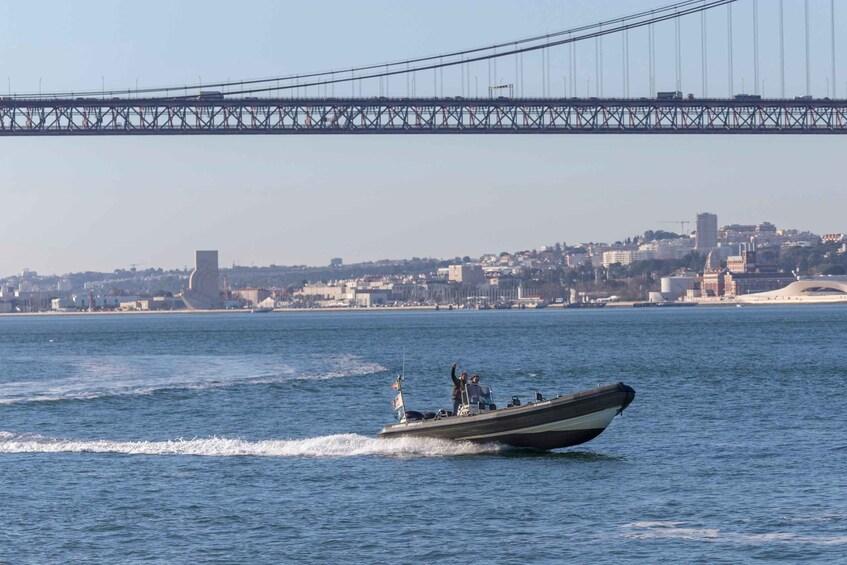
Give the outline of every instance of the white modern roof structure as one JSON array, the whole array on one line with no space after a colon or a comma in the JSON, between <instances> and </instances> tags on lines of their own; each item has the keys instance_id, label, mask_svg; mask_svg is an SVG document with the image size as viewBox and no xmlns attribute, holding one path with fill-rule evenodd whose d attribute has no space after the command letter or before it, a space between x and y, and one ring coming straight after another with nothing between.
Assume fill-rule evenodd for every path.
<instances>
[{"instance_id":1,"label":"white modern roof structure","mask_svg":"<svg viewBox=\"0 0 847 565\"><path fill-rule=\"evenodd\" d=\"M847 303L847 276L819 276L797 280L780 289L772 291L737 296L736 301L746 303L785 304L820 303L835 303L842 302Z\"/></svg>"}]
</instances>

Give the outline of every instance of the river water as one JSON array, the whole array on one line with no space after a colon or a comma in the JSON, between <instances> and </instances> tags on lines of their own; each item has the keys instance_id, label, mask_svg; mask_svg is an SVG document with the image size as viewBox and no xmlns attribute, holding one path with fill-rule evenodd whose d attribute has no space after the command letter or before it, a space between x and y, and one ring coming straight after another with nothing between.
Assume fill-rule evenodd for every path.
<instances>
[{"instance_id":1,"label":"river water","mask_svg":"<svg viewBox=\"0 0 847 565\"><path fill-rule=\"evenodd\" d=\"M452 312L378 312L20 317L0 318L0 562L205 562L506 563L668 562L672 563L831 562L847 561L847 307L811 307L633 309ZM453 360L491 386L500 405L514 394L530 399L537 389L549 397L620 380L636 388L636 400L602 435L583 446L547 453L429 440L376 440L375 433L392 418L390 384L405 364L407 403L412 410L450 407L449 367Z\"/></svg>"}]
</instances>

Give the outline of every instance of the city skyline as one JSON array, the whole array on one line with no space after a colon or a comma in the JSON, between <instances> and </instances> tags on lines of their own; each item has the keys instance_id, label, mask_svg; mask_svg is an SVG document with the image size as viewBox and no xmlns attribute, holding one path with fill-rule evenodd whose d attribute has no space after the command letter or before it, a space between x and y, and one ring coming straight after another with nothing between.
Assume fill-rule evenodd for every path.
<instances>
[{"instance_id":1,"label":"city skyline","mask_svg":"<svg viewBox=\"0 0 847 565\"><path fill-rule=\"evenodd\" d=\"M830 236L842 234L847 230L821 231L798 228L791 225L783 226L774 223L767 219L755 222L746 221L730 222L720 222L720 215L708 212L695 214L695 220L670 220L658 222L656 226L648 227L638 232L616 238L582 239L567 241L559 239L539 242L526 246L514 246L488 250L482 253L474 254L459 252L449 253L441 256L425 255L380 256L357 260L333 256L321 262L311 263L284 263L244 264L234 260L229 263L220 263L220 269L237 268L296 267L301 266L308 268L335 267L386 262L400 262L415 259L438 261L450 261L457 258L470 257L471 261L477 261L484 257L506 253L510 255L543 250L558 245L565 245L571 248L590 247L631 249L640 237L641 244L653 241L646 235L650 232L669 232L690 240L689 252L697 252L705 256L712 247L697 248L696 239L696 220L703 216L709 216L718 221L715 237L726 229L732 233L738 228L764 226L767 231L772 230L800 235ZM136 270L140 272L159 270L166 272L191 272L191 261L185 261L182 265L170 266L150 264L132 263L101 271L82 269L62 271L41 271L34 268L24 267L13 272L0 272L0 280L11 278L27 273L36 273L40 276L53 277L90 272L106 273ZM199 253L214 253L217 258L219 250L210 252L198 251L184 253L185 257ZM682 232L683 225L691 226ZM674 228L679 223L680 229ZM732 250L725 250L726 254Z\"/></svg>"},{"instance_id":2,"label":"city skyline","mask_svg":"<svg viewBox=\"0 0 847 565\"><path fill-rule=\"evenodd\" d=\"M221 264L322 264L335 255L352 262L407 256L479 255L499 249L532 247L541 241L621 239L652 227L671 228L660 222L691 219L694 210L715 210L726 224L758 218L821 232L840 231L847 195L840 184L840 160L847 143L839 137L514 136L422 137L367 136L322 138L292 137L78 138L1 139L0 148L0 201L7 212L0 226L0 266L5 272L94 270L107 271L133 264L173 268L187 265L185 249L221 249ZM229 30L223 41L216 25L224 10L207 3L151 4L150 13L166 9L170 16L153 27L131 7L102 2L85 11L61 4L32 19L23 4L0 1L0 42L9 93L94 88L115 88L203 82L333 68L488 44L619 16L620 2L536 2L523 3L444 3L414 16L415 26L372 25L377 13L408 17L389 2L374 1L364 10L339 2L284 6L267 1L254 4L254 12L268 15L251 26ZM813 6L813 87L816 96L826 96L828 52L827 6ZM665 28L659 31L658 89L671 88L673 60ZM646 95L644 38L633 34L632 89ZM738 27L737 91L752 74L748 34ZM581 47L580 96L591 94L594 45ZM609 94L619 74L619 44L610 37L605 61ZM699 19L683 22L683 52L693 56L699 47ZM699 93L700 67L692 62L682 69L683 91ZM289 24L281 34L280 21L309 21L317 11L335 16L322 21L321 33ZM762 49L774 42L773 12L762 10ZM711 15L710 45L722 45L722 12ZM777 83L775 61L764 56L761 72L770 90ZM802 95L802 72L790 75L789 92ZM552 63L557 88L567 63L557 58ZM641 0L627 5L627 11L654 7L660 3ZM788 17L797 20L799 2L787 2ZM713 72L713 91L722 91L723 74ZM842 30L847 14L839 10L835 28ZM801 62L789 53L789 67L796 72ZM540 83L540 76L528 70L527 82ZM738 23L749 8L738 6Z\"/></svg>"}]
</instances>

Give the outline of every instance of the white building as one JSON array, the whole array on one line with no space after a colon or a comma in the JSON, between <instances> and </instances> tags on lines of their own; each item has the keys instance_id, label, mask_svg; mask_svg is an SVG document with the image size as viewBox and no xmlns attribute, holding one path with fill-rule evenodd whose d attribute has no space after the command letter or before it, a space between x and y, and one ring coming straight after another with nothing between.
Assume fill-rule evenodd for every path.
<instances>
[{"instance_id":1,"label":"white building","mask_svg":"<svg viewBox=\"0 0 847 565\"><path fill-rule=\"evenodd\" d=\"M448 277L450 281L455 282L472 285L477 285L485 282L485 276L481 267L476 265L449 265Z\"/></svg>"},{"instance_id":2,"label":"white building","mask_svg":"<svg viewBox=\"0 0 847 565\"><path fill-rule=\"evenodd\" d=\"M628 265L634 262L655 259L653 251L629 250L612 250L603 252L602 259L602 263L603 267L608 268L610 265L618 263L622 265Z\"/></svg>"},{"instance_id":3,"label":"white building","mask_svg":"<svg viewBox=\"0 0 847 565\"><path fill-rule=\"evenodd\" d=\"M381 289L368 289L366 290L356 290L354 299L357 306L368 307L387 304L390 298L390 291Z\"/></svg>"},{"instance_id":4,"label":"white building","mask_svg":"<svg viewBox=\"0 0 847 565\"><path fill-rule=\"evenodd\" d=\"M692 252L694 246L693 241L689 238L678 238L680 239L660 240L640 245L638 251L651 252L654 258L660 260L676 260L681 259Z\"/></svg>"},{"instance_id":5,"label":"white building","mask_svg":"<svg viewBox=\"0 0 847 565\"><path fill-rule=\"evenodd\" d=\"M346 298L347 292L347 285L343 283L334 284L320 283L310 283L305 285L300 293L305 296L314 296L326 300L340 300Z\"/></svg>"}]
</instances>

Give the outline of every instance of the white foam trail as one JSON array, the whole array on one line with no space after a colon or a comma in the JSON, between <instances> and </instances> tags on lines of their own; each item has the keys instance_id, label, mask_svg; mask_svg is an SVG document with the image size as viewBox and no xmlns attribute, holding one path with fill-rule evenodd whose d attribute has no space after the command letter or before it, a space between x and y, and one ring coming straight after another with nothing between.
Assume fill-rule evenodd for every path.
<instances>
[{"instance_id":1,"label":"white foam trail","mask_svg":"<svg viewBox=\"0 0 847 565\"><path fill-rule=\"evenodd\" d=\"M847 545L847 535L831 536L814 536L784 532L774 532L754 534L727 532L717 529L684 527L682 522L664 521L653 522L637 522L623 525L628 531L624 533L624 537L632 539L678 539L690 541L726 542L756 544L781 543L801 543L823 545Z\"/></svg>"},{"instance_id":2,"label":"white foam trail","mask_svg":"<svg viewBox=\"0 0 847 565\"><path fill-rule=\"evenodd\" d=\"M114 453L132 455L183 455L217 457L245 456L266 457L341 457L364 456L404 456L439 457L495 453L501 450L497 445L422 438L380 439L354 434L338 434L298 440L269 440L253 441L238 439L221 438L157 441L134 441L126 442L107 440L81 440L52 438L35 435L20 435L0 431L0 453Z\"/></svg>"},{"instance_id":3,"label":"white foam trail","mask_svg":"<svg viewBox=\"0 0 847 565\"><path fill-rule=\"evenodd\" d=\"M141 356L65 357L58 360L73 366L73 373L45 381L15 381L4 383L0 404L7 404L69 400L85 400L115 396L148 395L162 390L223 388L238 385L272 384L297 380L304 381L320 381L373 374L388 371L383 365L364 360L353 355L343 354L334 356L296 359L294 366L275 358L244 356L218 356L200 357L168 355L154 356Z\"/></svg>"}]
</instances>

